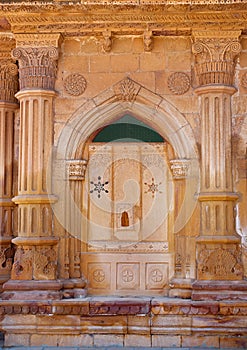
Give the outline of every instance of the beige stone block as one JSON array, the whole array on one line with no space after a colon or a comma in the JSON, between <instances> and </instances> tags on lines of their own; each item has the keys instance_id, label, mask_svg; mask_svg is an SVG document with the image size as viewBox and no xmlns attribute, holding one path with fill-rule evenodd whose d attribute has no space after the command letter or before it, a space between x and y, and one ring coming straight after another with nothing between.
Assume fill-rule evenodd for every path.
<instances>
[{"instance_id":1,"label":"beige stone block","mask_svg":"<svg viewBox=\"0 0 247 350\"><path fill-rule=\"evenodd\" d=\"M57 346L58 344L58 335L50 334L33 334L32 336L31 334L30 345L33 346L39 346L44 345L53 346Z\"/></svg>"},{"instance_id":2,"label":"beige stone block","mask_svg":"<svg viewBox=\"0 0 247 350\"><path fill-rule=\"evenodd\" d=\"M107 335L100 334L96 334L93 336L94 340L94 345L95 347L108 346L123 346L124 340L124 336L122 335L109 334Z\"/></svg>"},{"instance_id":3,"label":"beige stone block","mask_svg":"<svg viewBox=\"0 0 247 350\"><path fill-rule=\"evenodd\" d=\"M78 108L82 105L85 100L85 99L80 96L80 97L75 98L71 99L67 93L67 97L60 97L56 100L55 105L55 115L57 115L66 114L68 117L69 118L72 113Z\"/></svg>"},{"instance_id":4,"label":"beige stone block","mask_svg":"<svg viewBox=\"0 0 247 350\"><path fill-rule=\"evenodd\" d=\"M213 336L201 335L203 336L197 335L191 335L189 336L182 336L182 347L191 347L210 348L219 348L219 336Z\"/></svg>"},{"instance_id":5,"label":"beige stone block","mask_svg":"<svg viewBox=\"0 0 247 350\"><path fill-rule=\"evenodd\" d=\"M154 91L155 91L155 73L153 72L135 72L130 74L130 78L132 79L139 84L145 87L148 87L149 90Z\"/></svg>"},{"instance_id":6,"label":"beige stone block","mask_svg":"<svg viewBox=\"0 0 247 350\"><path fill-rule=\"evenodd\" d=\"M130 334L126 334L124 340L124 346L127 347L132 347L130 346L138 347L142 346L149 347L151 346L151 336L149 335L144 335Z\"/></svg>"},{"instance_id":7,"label":"beige stone block","mask_svg":"<svg viewBox=\"0 0 247 350\"><path fill-rule=\"evenodd\" d=\"M152 52L157 52L164 53L165 49L165 39L162 37L153 37L153 43Z\"/></svg>"},{"instance_id":8,"label":"beige stone block","mask_svg":"<svg viewBox=\"0 0 247 350\"><path fill-rule=\"evenodd\" d=\"M56 146L60 135L64 126L64 123L55 122L54 125L54 145Z\"/></svg>"},{"instance_id":9,"label":"beige stone block","mask_svg":"<svg viewBox=\"0 0 247 350\"><path fill-rule=\"evenodd\" d=\"M81 41L81 53L82 55L86 54L94 54L100 52L101 52L102 48L102 42L94 37L90 37L92 38L86 38L85 40Z\"/></svg>"},{"instance_id":10,"label":"beige stone block","mask_svg":"<svg viewBox=\"0 0 247 350\"><path fill-rule=\"evenodd\" d=\"M168 95L170 96L165 96L165 99L171 102L172 105L176 106L177 109L182 113L198 113L199 109L199 101L197 97L198 96L192 96L186 95L188 96L181 95L183 96L172 95Z\"/></svg>"},{"instance_id":11,"label":"beige stone block","mask_svg":"<svg viewBox=\"0 0 247 350\"><path fill-rule=\"evenodd\" d=\"M241 41L242 51L247 50L247 38L245 37L244 39L243 37Z\"/></svg>"},{"instance_id":12,"label":"beige stone block","mask_svg":"<svg viewBox=\"0 0 247 350\"><path fill-rule=\"evenodd\" d=\"M51 327L49 326L56 327L61 327L59 326L68 327L66 326L72 327L79 326L80 324L80 315L50 315L52 316L46 315L40 315L42 316L37 316L37 324L40 328L42 326Z\"/></svg>"},{"instance_id":13,"label":"beige stone block","mask_svg":"<svg viewBox=\"0 0 247 350\"><path fill-rule=\"evenodd\" d=\"M164 71L157 71L159 72L155 72L155 92L160 95L164 95L171 94L171 92L168 87L167 80L168 82L168 78L170 74L171 73Z\"/></svg>"},{"instance_id":14,"label":"beige stone block","mask_svg":"<svg viewBox=\"0 0 247 350\"><path fill-rule=\"evenodd\" d=\"M65 56L61 62L60 67L60 69L63 69L64 73L64 74L63 78L66 79L66 77L72 73L81 73L81 74L85 73L89 71L89 57L85 56L80 56L74 55L76 56Z\"/></svg>"},{"instance_id":15,"label":"beige stone block","mask_svg":"<svg viewBox=\"0 0 247 350\"><path fill-rule=\"evenodd\" d=\"M148 316L142 315L144 316L128 316L127 320L128 326L128 334L150 334L150 326L151 320L149 316Z\"/></svg>"},{"instance_id":16,"label":"beige stone block","mask_svg":"<svg viewBox=\"0 0 247 350\"><path fill-rule=\"evenodd\" d=\"M101 315L103 316L85 317L81 317L81 328L83 332L83 333L87 333L94 334L92 333L107 334L119 334L126 333L127 331L127 316L107 316Z\"/></svg>"},{"instance_id":17,"label":"beige stone block","mask_svg":"<svg viewBox=\"0 0 247 350\"><path fill-rule=\"evenodd\" d=\"M236 336L232 337L228 336L222 336L224 337L220 337L220 348L231 349L235 348L240 349L247 349L247 337L245 336Z\"/></svg>"},{"instance_id":18,"label":"beige stone block","mask_svg":"<svg viewBox=\"0 0 247 350\"><path fill-rule=\"evenodd\" d=\"M114 72L124 72L124 73L136 71L139 69L139 55L134 54L130 55L124 54L118 54L120 55L115 55L111 56L111 71Z\"/></svg>"},{"instance_id":19,"label":"beige stone block","mask_svg":"<svg viewBox=\"0 0 247 350\"><path fill-rule=\"evenodd\" d=\"M110 55L108 54L103 55L102 53L102 55L92 56L90 58L90 72L109 72L110 70Z\"/></svg>"},{"instance_id":20,"label":"beige stone block","mask_svg":"<svg viewBox=\"0 0 247 350\"><path fill-rule=\"evenodd\" d=\"M58 346L69 346L67 347L76 346L93 346L93 336L88 334L84 334L78 335L72 334L74 335L62 335L58 337Z\"/></svg>"},{"instance_id":21,"label":"beige stone block","mask_svg":"<svg viewBox=\"0 0 247 350\"><path fill-rule=\"evenodd\" d=\"M13 346L21 346L26 347L30 345L30 335L28 334L14 334L8 333L5 335L4 342L4 346L8 347Z\"/></svg>"},{"instance_id":22,"label":"beige stone block","mask_svg":"<svg viewBox=\"0 0 247 350\"><path fill-rule=\"evenodd\" d=\"M173 52L166 55L165 54L166 60L166 67L168 70L176 72L177 71L190 71L191 67L191 61L192 57L190 52L186 52L182 54L179 52Z\"/></svg>"},{"instance_id":23,"label":"beige stone block","mask_svg":"<svg viewBox=\"0 0 247 350\"><path fill-rule=\"evenodd\" d=\"M132 38L130 37L116 37L118 38L113 38L112 47L112 53L127 53L132 51Z\"/></svg>"},{"instance_id":24,"label":"beige stone block","mask_svg":"<svg viewBox=\"0 0 247 350\"><path fill-rule=\"evenodd\" d=\"M172 51L170 52L179 51L186 51L186 50L190 51L191 49L191 41L189 37L185 38L183 37L179 37L173 36L175 37L166 37L164 41L164 47L165 51Z\"/></svg>"},{"instance_id":25,"label":"beige stone block","mask_svg":"<svg viewBox=\"0 0 247 350\"><path fill-rule=\"evenodd\" d=\"M232 99L233 103L232 104L232 109L233 115L241 115L247 113L247 96L233 96ZM247 89L246 90L247 92Z\"/></svg>"},{"instance_id":26,"label":"beige stone block","mask_svg":"<svg viewBox=\"0 0 247 350\"><path fill-rule=\"evenodd\" d=\"M108 74L110 73L92 73L88 75L84 75L87 81L88 82L87 87L83 95L84 98L91 98L96 96L101 93L105 90L109 88L114 84L115 84L124 78L125 75L122 73Z\"/></svg>"},{"instance_id":27,"label":"beige stone block","mask_svg":"<svg viewBox=\"0 0 247 350\"><path fill-rule=\"evenodd\" d=\"M132 47L132 52L135 53L143 53L144 50L143 39L142 37L135 37L137 38L133 38Z\"/></svg>"},{"instance_id":28,"label":"beige stone block","mask_svg":"<svg viewBox=\"0 0 247 350\"><path fill-rule=\"evenodd\" d=\"M175 336L176 332L178 334L187 334L191 332L191 318L187 316L174 316L170 315L162 316L156 315L152 317L151 326L151 333L154 334L171 334L171 331Z\"/></svg>"},{"instance_id":29,"label":"beige stone block","mask_svg":"<svg viewBox=\"0 0 247 350\"><path fill-rule=\"evenodd\" d=\"M159 335L152 335L152 347L180 347L181 339L181 337L179 336L160 335Z\"/></svg>"},{"instance_id":30,"label":"beige stone block","mask_svg":"<svg viewBox=\"0 0 247 350\"><path fill-rule=\"evenodd\" d=\"M226 331L233 331L233 329L238 330L238 332L241 332L241 329L245 331L246 331L247 327L246 322L246 317L245 317L226 316L221 318L220 326L221 330ZM215 328L215 329L219 328L219 321L217 317L203 316L202 317L196 316L198 317L193 317L192 323L193 327L200 328L202 328L202 330L206 327Z\"/></svg>"},{"instance_id":31,"label":"beige stone block","mask_svg":"<svg viewBox=\"0 0 247 350\"><path fill-rule=\"evenodd\" d=\"M72 38L74 39L65 39L62 45L62 50L64 54L64 55L68 55L70 56L74 54L78 54L80 51L81 46L81 42L80 39L76 38Z\"/></svg>"},{"instance_id":32,"label":"beige stone block","mask_svg":"<svg viewBox=\"0 0 247 350\"><path fill-rule=\"evenodd\" d=\"M165 56L161 53L147 52L140 55L140 70L143 71L163 71L165 68Z\"/></svg>"},{"instance_id":33,"label":"beige stone block","mask_svg":"<svg viewBox=\"0 0 247 350\"><path fill-rule=\"evenodd\" d=\"M246 68L247 66L247 52L241 52L239 59L240 66L243 68Z\"/></svg>"}]
</instances>

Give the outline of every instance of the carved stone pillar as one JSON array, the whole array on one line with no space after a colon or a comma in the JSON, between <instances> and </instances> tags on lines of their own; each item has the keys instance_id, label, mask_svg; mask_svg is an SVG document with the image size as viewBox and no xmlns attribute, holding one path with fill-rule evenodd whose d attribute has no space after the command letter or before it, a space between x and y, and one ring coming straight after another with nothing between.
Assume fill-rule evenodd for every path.
<instances>
[{"instance_id":1,"label":"carved stone pillar","mask_svg":"<svg viewBox=\"0 0 247 350\"><path fill-rule=\"evenodd\" d=\"M232 298L234 286L238 288L240 284L226 281L241 281L243 277L240 249L240 238L235 231L235 224L234 209L238 195L234 192L232 174L231 121L231 96L236 90L233 85L235 66L235 59L242 49L238 40L240 32L201 33L194 33L193 53L195 54L195 70L199 86L196 91L200 98L201 106L201 187L199 198L201 205L201 231L197 241L197 281L194 283L192 297L198 299L207 297L212 298Z\"/></svg>"},{"instance_id":2,"label":"carved stone pillar","mask_svg":"<svg viewBox=\"0 0 247 350\"><path fill-rule=\"evenodd\" d=\"M56 201L56 197L47 191L51 188L47 174L51 165L49 161L53 143L53 100L55 96L54 87L56 75L56 62L58 58L58 45L59 35L34 35L16 35L17 47L12 51L12 56L19 61L20 86L21 90L16 95L20 102L20 144L18 194L13 200L18 206L18 237L12 240L17 247L10 280L4 286L3 298L29 299L34 298L60 298L61 282L57 281L57 250L58 238L53 235L52 224L52 211L51 204Z\"/></svg>"},{"instance_id":3,"label":"carved stone pillar","mask_svg":"<svg viewBox=\"0 0 247 350\"><path fill-rule=\"evenodd\" d=\"M14 122L16 110L18 107L17 101L15 95L18 89L18 69L11 57L11 51L15 44L14 38L4 35L0 35L0 91L0 161L0 292L2 289L2 284L9 279L14 254L14 250L11 244L11 240L13 237L13 217L15 205L12 201L12 197L14 196L13 181L14 171Z\"/></svg>"}]
</instances>

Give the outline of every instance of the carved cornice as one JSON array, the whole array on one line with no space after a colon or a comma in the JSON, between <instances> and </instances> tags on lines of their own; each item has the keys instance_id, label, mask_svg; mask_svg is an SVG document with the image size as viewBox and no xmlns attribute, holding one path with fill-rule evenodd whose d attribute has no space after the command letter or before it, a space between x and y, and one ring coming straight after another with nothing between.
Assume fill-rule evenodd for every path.
<instances>
[{"instance_id":1,"label":"carved cornice","mask_svg":"<svg viewBox=\"0 0 247 350\"><path fill-rule=\"evenodd\" d=\"M16 46L17 47L48 47L52 46L57 48L58 47L59 47L61 36L60 34L47 34L44 33L40 34L15 34Z\"/></svg>"},{"instance_id":2,"label":"carved cornice","mask_svg":"<svg viewBox=\"0 0 247 350\"><path fill-rule=\"evenodd\" d=\"M241 46L239 42L240 31L224 31L220 30L216 31L193 32L193 40L192 51L195 56L195 70L197 77L199 86L210 85L214 84L221 85L233 85L234 74L235 70L235 59L241 50Z\"/></svg>"},{"instance_id":3,"label":"carved cornice","mask_svg":"<svg viewBox=\"0 0 247 350\"><path fill-rule=\"evenodd\" d=\"M102 36L102 30L112 30L114 33L120 31L134 32L141 34L147 30L152 31L154 35L165 32L167 34L175 34L179 31L190 30L203 27L212 28L221 25L221 28L234 29L247 29L247 12L246 7L240 6L239 9L233 6L227 12L227 6L221 6L220 11L211 10L202 11L201 8L192 11L191 8L175 6L173 11L164 11L164 7L157 5L135 6L127 7L121 6L119 8L111 4L100 7L101 6L76 4L72 6L55 3L44 6L39 5L32 7L31 5L23 10L21 5L13 11L13 7L9 7L9 11L0 7L0 16L2 12L7 18L14 33L35 32L64 33L64 35L77 35L87 33ZM50 13L56 13L52 17Z\"/></svg>"}]
</instances>

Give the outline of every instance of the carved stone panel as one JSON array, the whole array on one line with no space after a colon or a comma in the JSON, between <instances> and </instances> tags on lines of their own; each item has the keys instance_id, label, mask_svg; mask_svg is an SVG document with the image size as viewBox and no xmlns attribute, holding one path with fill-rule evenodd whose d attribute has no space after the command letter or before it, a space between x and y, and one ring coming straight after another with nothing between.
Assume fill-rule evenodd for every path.
<instances>
[{"instance_id":1,"label":"carved stone panel","mask_svg":"<svg viewBox=\"0 0 247 350\"><path fill-rule=\"evenodd\" d=\"M140 288L140 264L138 263L129 263L119 262L121 263L117 263L117 289L120 290L139 290Z\"/></svg>"}]
</instances>

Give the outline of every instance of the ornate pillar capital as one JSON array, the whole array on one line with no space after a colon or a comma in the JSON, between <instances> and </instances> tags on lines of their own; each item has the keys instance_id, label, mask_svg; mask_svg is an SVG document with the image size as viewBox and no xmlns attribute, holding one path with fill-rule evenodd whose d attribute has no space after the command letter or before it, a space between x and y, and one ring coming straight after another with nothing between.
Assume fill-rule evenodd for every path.
<instances>
[{"instance_id":1,"label":"ornate pillar capital","mask_svg":"<svg viewBox=\"0 0 247 350\"><path fill-rule=\"evenodd\" d=\"M20 89L31 88L54 90L54 88L57 70L58 48L59 44L60 34L16 34L16 47L12 52L12 57L19 61L20 85Z\"/></svg>"},{"instance_id":2,"label":"ornate pillar capital","mask_svg":"<svg viewBox=\"0 0 247 350\"><path fill-rule=\"evenodd\" d=\"M241 51L241 46L239 40L242 31L221 31L219 28L219 31L193 31L193 38L192 51L195 56L195 71L198 81L198 86L213 85L233 85L234 74L235 70L235 62L238 55Z\"/></svg>"},{"instance_id":3,"label":"ornate pillar capital","mask_svg":"<svg viewBox=\"0 0 247 350\"><path fill-rule=\"evenodd\" d=\"M18 91L18 70L17 66L14 61L11 57L11 52L15 45L15 41L12 35L0 34L0 48L1 46L0 55L0 101L11 103L16 103L17 101L14 94Z\"/></svg>"}]
</instances>

